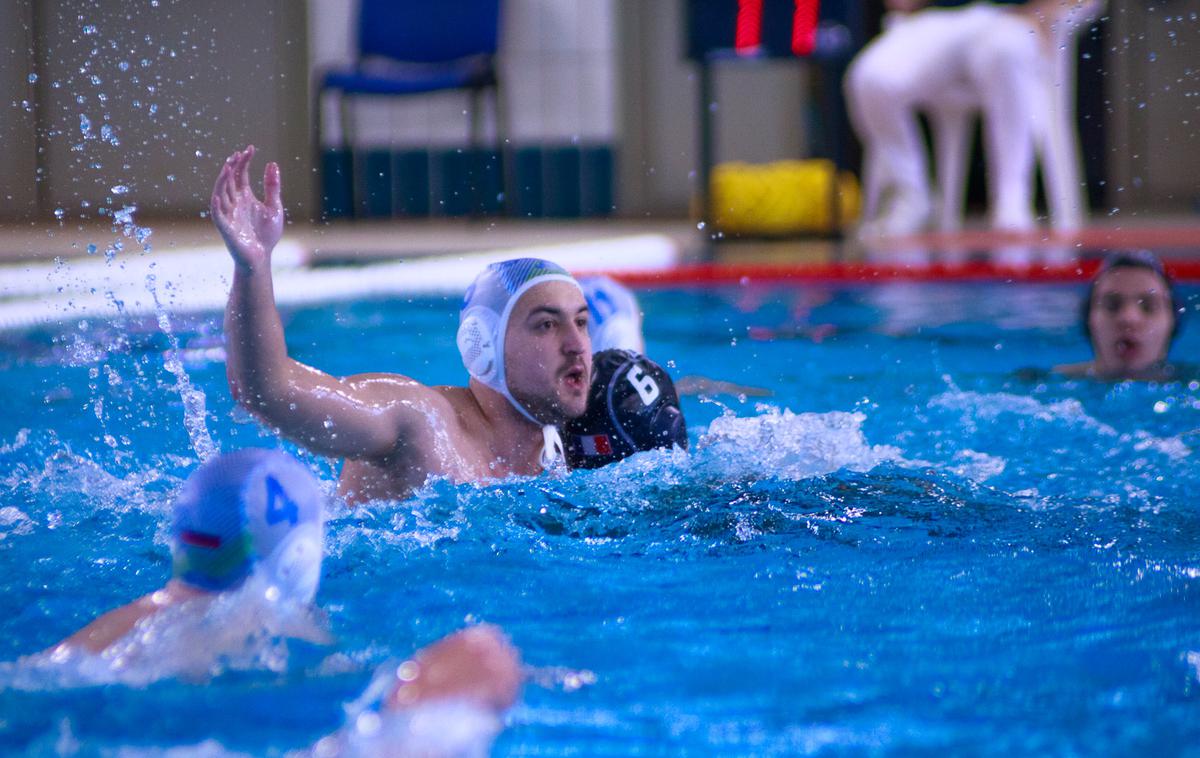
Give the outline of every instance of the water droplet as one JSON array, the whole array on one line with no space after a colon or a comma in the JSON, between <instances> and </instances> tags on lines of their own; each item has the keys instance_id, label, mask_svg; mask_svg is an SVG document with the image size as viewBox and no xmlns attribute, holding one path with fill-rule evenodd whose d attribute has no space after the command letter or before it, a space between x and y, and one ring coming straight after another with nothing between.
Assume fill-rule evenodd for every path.
<instances>
[{"instance_id":1,"label":"water droplet","mask_svg":"<svg viewBox=\"0 0 1200 758\"><path fill-rule=\"evenodd\" d=\"M31 84L36 83L38 79L38 75L35 73L30 73L28 76L28 82Z\"/></svg>"},{"instance_id":2,"label":"water droplet","mask_svg":"<svg viewBox=\"0 0 1200 758\"><path fill-rule=\"evenodd\" d=\"M93 35L97 34L97 26L89 24L84 26L82 31L86 35Z\"/></svg>"},{"instance_id":3,"label":"water droplet","mask_svg":"<svg viewBox=\"0 0 1200 758\"><path fill-rule=\"evenodd\" d=\"M88 244L86 249L89 255L96 253L98 248L95 244Z\"/></svg>"},{"instance_id":4,"label":"water droplet","mask_svg":"<svg viewBox=\"0 0 1200 758\"><path fill-rule=\"evenodd\" d=\"M701 221L697 223L696 228L699 230L704 230L706 227L706 222L702 221Z\"/></svg>"},{"instance_id":5,"label":"water droplet","mask_svg":"<svg viewBox=\"0 0 1200 758\"><path fill-rule=\"evenodd\" d=\"M118 65L119 70L123 71L127 71L130 67L130 63L127 61L121 61Z\"/></svg>"},{"instance_id":6,"label":"water droplet","mask_svg":"<svg viewBox=\"0 0 1200 758\"><path fill-rule=\"evenodd\" d=\"M53 212L55 217L60 220L64 217L65 212L63 208L59 207L56 207Z\"/></svg>"},{"instance_id":7,"label":"water droplet","mask_svg":"<svg viewBox=\"0 0 1200 758\"><path fill-rule=\"evenodd\" d=\"M110 188L110 191L115 195L121 195L125 194L130 190L127 186L122 184L118 184Z\"/></svg>"},{"instance_id":8,"label":"water droplet","mask_svg":"<svg viewBox=\"0 0 1200 758\"><path fill-rule=\"evenodd\" d=\"M1155 413L1160 414L1167 412L1169 407L1167 402L1162 401L1158 401L1154 404L1153 409Z\"/></svg>"},{"instance_id":9,"label":"water droplet","mask_svg":"<svg viewBox=\"0 0 1200 758\"><path fill-rule=\"evenodd\" d=\"M90 137L91 122L85 114L80 114L80 132L86 137Z\"/></svg>"}]
</instances>

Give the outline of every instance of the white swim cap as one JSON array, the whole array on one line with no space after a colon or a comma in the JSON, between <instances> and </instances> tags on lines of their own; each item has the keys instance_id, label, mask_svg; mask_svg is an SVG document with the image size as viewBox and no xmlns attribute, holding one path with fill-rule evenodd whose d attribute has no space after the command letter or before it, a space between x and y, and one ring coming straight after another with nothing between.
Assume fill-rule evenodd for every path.
<instances>
[{"instance_id":1,"label":"white swim cap","mask_svg":"<svg viewBox=\"0 0 1200 758\"><path fill-rule=\"evenodd\" d=\"M544 442L542 457L543 467L550 468L556 458L561 459L562 444L555 425L545 424L514 398L507 385L504 349L506 329L513 309L522 295L533 287L544 282L563 281L579 287L578 282L561 266L543 259L521 258L491 264L478 275L466 292L460 314L457 342L464 365L471 376L502 395L526 418L543 428Z\"/></svg>"},{"instance_id":2,"label":"white swim cap","mask_svg":"<svg viewBox=\"0 0 1200 758\"><path fill-rule=\"evenodd\" d=\"M552 281L563 281L579 287L579 283L563 268L549 261L533 258L522 258L493 263L478 275L466 292L461 310L457 341L464 365L472 377L501 394L524 416L535 423L542 425L524 406L514 399L507 385L504 357L504 344L507 325L513 309L523 294L536 285Z\"/></svg>"},{"instance_id":3,"label":"white swim cap","mask_svg":"<svg viewBox=\"0 0 1200 758\"><path fill-rule=\"evenodd\" d=\"M233 588L245 580L259 563L268 573L268 578L294 599L310 601L317 588L323 549L323 513L324 495L315 476L301 463L281 450L247 449L212 458L193 473L185 483L175 503L173 521L173 572L176 579L204 590L217 591Z\"/></svg>"},{"instance_id":4,"label":"white swim cap","mask_svg":"<svg viewBox=\"0 0 1200 758\"><path fill-rule=\"evenodd\" d=\"M632 351L641 354L645 354L645 342L642 330L642 314L635 296L627 287L606 276L582 278L579 282L589 308L589 330L593 353L599 353L611 349Z\"/></svg>"}]
</instances>

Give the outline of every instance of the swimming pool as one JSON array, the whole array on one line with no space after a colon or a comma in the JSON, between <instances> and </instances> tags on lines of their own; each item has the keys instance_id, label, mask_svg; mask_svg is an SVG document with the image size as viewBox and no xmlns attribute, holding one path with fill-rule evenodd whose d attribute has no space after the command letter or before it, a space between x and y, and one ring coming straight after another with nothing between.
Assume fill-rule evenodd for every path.
<instances>
[{"instance_id":1,"label":"swimming pool","mask_svg":"<svg viewBox=\"0 0 1200 758\"><path fill-rule=\"evenodd\" d=\"M302 747L341 725L343 704L360 693L376 665L476 619L501 624L551 686L530 685L494 750L499 755L715 755L955 751L985 754L1187 752L1200 742L1200 472L1192 451L1200 437L1200 384L1097 384L1014 372L1088 357L1075 321L1080 286L898 283L869 287L744 287L642 291L649 354L677 375L699 374L774 390L770 399L685 399L693 452L642 455L604 470L479 486L433 485L404 502L334 509L319 599L335 644L289 643L286 654L268 642L206 683L168 678L145 685L121 683L124 674L0 667L0 750L32 753L158 751L179 747L260 754ZM165 526L170 498L204 449L276 444L272 435L234 411L225 385L219 314L0 332L0 484L0 659L11 661L52 644L102 611L158 586L170 571ZM458 297L342 302L292 310L285 317L293 356L334 373L397 369L429 383L460 383L464 376L454 344ZM1200 348L1200 326L1186 324L1172 355L1186 359ZM554 667L596 675L586 686ZM330 463L304 458L329 481Z\"/></svg>"}]
</instances>

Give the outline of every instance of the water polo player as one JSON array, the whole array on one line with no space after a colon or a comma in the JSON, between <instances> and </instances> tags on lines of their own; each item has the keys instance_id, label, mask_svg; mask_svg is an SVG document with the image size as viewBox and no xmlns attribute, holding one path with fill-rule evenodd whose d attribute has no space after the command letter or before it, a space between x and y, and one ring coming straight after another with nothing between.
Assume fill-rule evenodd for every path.
<instances>
[{"instance_id":1,"label":"water polo player","mask_svg":"<svg viewBox=\"0 0 1200 758\"><path fill-rule=\"evenodd\" d=\"M625 350L644 355L646 351L645 340L642 329L643 317L636 297L629 288L606 276L591 276L578 280L589 307L589 329L593 351L597 354L610 349ZM741 385L697 375L688 375L680 378L675 384L675 391L680 395L693 395L708 396L724 394L739 396L769 396L771 392L763 388Z\"/></svg>"},{"instance_id":2,"label":"water polo player","mask_svg":"<svg viewBox=\"0 0 1200 758\"><path fill-rule=\"evenodd\" d=\"M1148 251L1115 252L1106 257L1091 283L1082 308L1083 329L1093 349L1093 361L1055 367L1056 371L1071 376L1096 378L1106 380L1166 380L1177 377L1177 368L1167 362L1169 348L1180 327L1185 308L1176 296L1172 282L1159 259Z\"/></svg>"},{"instance_id":3,"label":"water polo player","mask_svg":"<svg viewBox=\"0 0 1200 758\"><path fill-rule=\"evenodd\" d=\"M265 204L256 198L250 185L249 166L255 150L251 146L230 156L220 172L210 201L213 219L235 261L235 272L226 311L227 371L233 397L280 432L317 453L344 459L338 490L350 502L403 496L435 475L463 482L539 473L562 453L556 425L584 413L589 385L591 347L587 330L588 308L578 284L564 269L545 260L521 259L490 265L470 286L460 314L458 345L470 377L467 387L429 387L399 374L379 373L337 378L289 358L274 294L269 258L282 233L283 216L278 165L269 163L264 174Z\"/></svg>"},{"instance_id":4,"label":"water polo player","mask_svg":"<svg viewBox=\"0 0 1200 758\"><path fill-rule=\"evenodd\" d=\"M312 601L319 583L323 546L324 494L312 473L295 458L278 450L248 449L215 457L198 468L186 481L173 505L172 534L173 575L164 587L129 604L106 613L62 642L59 647L78 648L94 653L101 652L133 630L141 622L171 607L195 600L197 613L207 607L202 601L219 593L240 588L255 573L279 600L306 605Z\"/></svg>"},{"instance_id":5,"label":"water polo player","mask_svg":"<svg viewBox=\"0 0 1200 758\"><path fill-rule=\"evenodd\" d=\"M641 451L674 446L688 447L686 426L674 385L669 375L654 362L632 351L609 349L597 353L593 359L593 377L586 414L566 423L563 428L567 463L571 468L597 468L617 461Z\"/></svg>"}]
</instances>

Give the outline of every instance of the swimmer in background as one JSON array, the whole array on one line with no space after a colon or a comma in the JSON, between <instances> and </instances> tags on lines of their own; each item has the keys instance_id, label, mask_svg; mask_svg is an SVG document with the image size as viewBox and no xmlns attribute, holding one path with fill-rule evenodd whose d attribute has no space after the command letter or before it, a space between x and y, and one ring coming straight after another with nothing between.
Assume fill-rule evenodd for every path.
<instances>
[{"instance_id":1,"label":"swimmer in background","mask_svg":"<svg viewBox=\"0 0 1200 758\"><path fill-rule=\"evenodd\" d=\"M269 256L282 235L283 216L278 165L269 163L264 173L265 204L254 195L248 173L254 147L231 154L222 168L211 197L211 215L236 265L225 317L228 381L237 401L288 438L321 455L344 458L338 491L348 502L403 497L435 475L466 483L542 472L562 457L557 425L584 413L590 381L590 346L587 305L577 282L558 265L537 259L510 260L487 267L469 288L460 314L457 344L471 379L466 387L430 387L396 373L373 373L337 378L290 358L274 296Z\"/></svg>"},{"instance_id":2,"label":"swimmer in background","mask_svg":"<svg viewBox=\"0 0 1200 758\"><path fill-rule=\"evenodd\" d=\"M656 363L633 351L608 348L593 355L593 377L586 414L569 421L562 427L566 459L569 468L598 468L643 451L673 447L688 448L687 429L675 387L669 375Z\"/></svg>"},{"instance_id":3,"label":"swimmer in background","mask_svg":"<svg viewBox=\"0 0 1200 758\"><path fill-rule=\"evenodd\" d=\"M220 593L237 590L256 572L286 600L303 605L311 603L319 582L323 548L324 496L314 475L298 461L282 451L248 449L213 457L188 477L172 507L172 577L162 588L124 606L105 613L48 651L61 656L74 648L98 655L168 608L185 606L199 617Z\"/></svg>"},{"instance_id":4,"label":"swimmer in background","mask_svg":"<svg viewBox=\"0 0 1200 758\"><path fill-rule=\"evenodd\" d=\"M1106 257L1090 284L1087 296L1083 302L1083 328L1093 350L1093 361L1055 366L1053 371L1067 376L1112 381L1132 380L1151 381L1167 381L1180 378L1181 367L1167 362L1169 348L1180 327L1185 308L1175 295L1173 284L1159 259L1148 251L1115 252Z\"/></svg>"},{"instance_id":5,"label":"swimmer in background","mask_svg":"<svg viewBox=\"0 0 1200 758\"><path fill-rule=\"evenodd\" d=\"M585 296L590 316L588 328L595 357L608 350L630 351L644 357L646 351L642 312L636 298L630 289L607 276L593 276L579 279L579 283ZM764 397L772 395L771 391L761 388L741 385L697 375L687 375L675 382L672 391L682 395L709 396L723 394ZM594 395L597 382L594 378L592 389ZM660 367L647 360L646 362L661 371ZM611 382L607 380L602 383L606 386Z\"/></svg>"}]
</instances>

